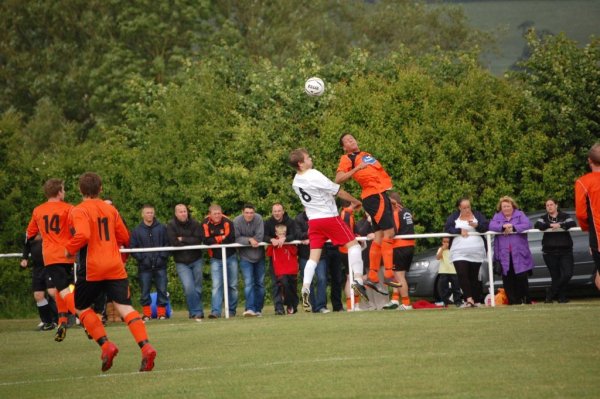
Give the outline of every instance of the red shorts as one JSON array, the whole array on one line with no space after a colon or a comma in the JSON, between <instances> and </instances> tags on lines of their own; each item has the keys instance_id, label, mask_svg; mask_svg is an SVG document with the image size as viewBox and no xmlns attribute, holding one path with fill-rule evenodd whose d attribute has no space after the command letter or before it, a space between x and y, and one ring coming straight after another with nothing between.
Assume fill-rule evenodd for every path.
<instances>
[{"instance_id":1,"label":"red shorts","mask_svg":"<svg viewBox=\"0 0 600 399\"><path fill-rule=\"evenodd\" d=\"M327 240L331 240L333 244L339 246L344 245L355 239L355 235L351 232L349 228L342 220L339 216L334 217L314 219L308 221L309 228L308 233L310 244L310 249L318 249L322 248Z\"/></svg>"}]
</instances>

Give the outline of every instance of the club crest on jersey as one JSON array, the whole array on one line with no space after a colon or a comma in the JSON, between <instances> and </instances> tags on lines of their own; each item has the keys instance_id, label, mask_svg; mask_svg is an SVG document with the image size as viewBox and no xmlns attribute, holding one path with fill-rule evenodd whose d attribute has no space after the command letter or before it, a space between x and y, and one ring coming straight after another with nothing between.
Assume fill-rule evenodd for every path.
<instances>
[{"instance_id":1,"label":"club crest on jersey","mask_svg":"<svg viewBox=\"0 0 600 399\"><path fill-rule=\"evenodd\" d=\"M372 155L368 154L368 155L363 156L362 161L364 163L371 165L375 164L377 161Z\"/></svg>"}]
</instances>

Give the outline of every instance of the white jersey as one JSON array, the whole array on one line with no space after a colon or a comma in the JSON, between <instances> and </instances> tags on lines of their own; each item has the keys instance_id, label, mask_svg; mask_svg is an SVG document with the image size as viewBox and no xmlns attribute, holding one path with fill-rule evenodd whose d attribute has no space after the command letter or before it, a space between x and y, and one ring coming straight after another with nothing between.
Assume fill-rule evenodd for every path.
<instances>
[{"instance_id":1,"label":"white jersey","mask_svg":"<svg viewBox=\"0 0 600 399\"><path fill-rule=\"evenodd\" d=\"M308 220L333 217L339 216L335 200L335 197L340 189L340 185L333 182L319 171L315 169L310 169L301 174L296 173L292 186L305 208Z\"/></svg>"}]
</instances>

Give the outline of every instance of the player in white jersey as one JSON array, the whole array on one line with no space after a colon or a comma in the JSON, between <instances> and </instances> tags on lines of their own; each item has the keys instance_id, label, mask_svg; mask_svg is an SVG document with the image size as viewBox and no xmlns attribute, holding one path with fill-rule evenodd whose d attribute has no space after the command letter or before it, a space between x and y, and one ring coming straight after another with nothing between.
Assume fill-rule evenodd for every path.
<instances>
[{"instance_id":1,"label":"player in white jersey","mask_svg":"<svg viewBox=\"0 0 600 399\"><path fill-rule=\"evenodd\" d=\"M348 249L349 266L354 276L352 287L361 297L368 300L362 277L363 269L363 263L361 253L361 247L352 232L339 216L335 200L335 195L350 202L357 207L361 206L361 202L345 191L317 170L312 168L312 160L307 150L300 148L291 152L289 158L289 164L297 171L292 186L305 208L308 219L310 248L310 255L305 267L302 291L302 304L305 311L310 312L312 309L309 301L310 287L317 264L320 258L323 246L327 240L331 240L334 245L345 245Z\"/></svg>"}]
</instances>

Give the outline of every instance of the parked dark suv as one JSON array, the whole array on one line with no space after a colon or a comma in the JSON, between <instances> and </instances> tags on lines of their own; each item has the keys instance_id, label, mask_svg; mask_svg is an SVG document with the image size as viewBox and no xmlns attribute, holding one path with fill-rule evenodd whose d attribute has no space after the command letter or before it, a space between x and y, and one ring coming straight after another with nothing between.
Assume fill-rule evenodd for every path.
<instances>
[{"instance_id":1,"label":"parked dark suv","mask_svg":"<svg viewBox=\"0 0 600 399\"><path fill-rule=\"evenodd\" d=\"M410 270L406 276L409 286L409 295L420 297L429 297L439 300L438 276L439 262L435 259L437 247L415 256ZM587 232L573 231L571 234L574 244L573 250L575 263L573 276L569 284L569 291L592 287L594 283L594 264L589 251L589 241ZM529 245L534 259L534 268L533 273L529 278L530 289L534 294L537 290L545 293L545 289L551 285L551 277L543 259L541 243L543 232L533 232L528 234ZM489 292L488 265L486 260L482 265L480 272L480 279L484 285L484 292ZM528 215L533 224L545 212L536 212ZM495 288L503 286L501 276L494 276L494 284ZM575 219L574 210L563 210Z\"/></svg>"}]
</instances>

